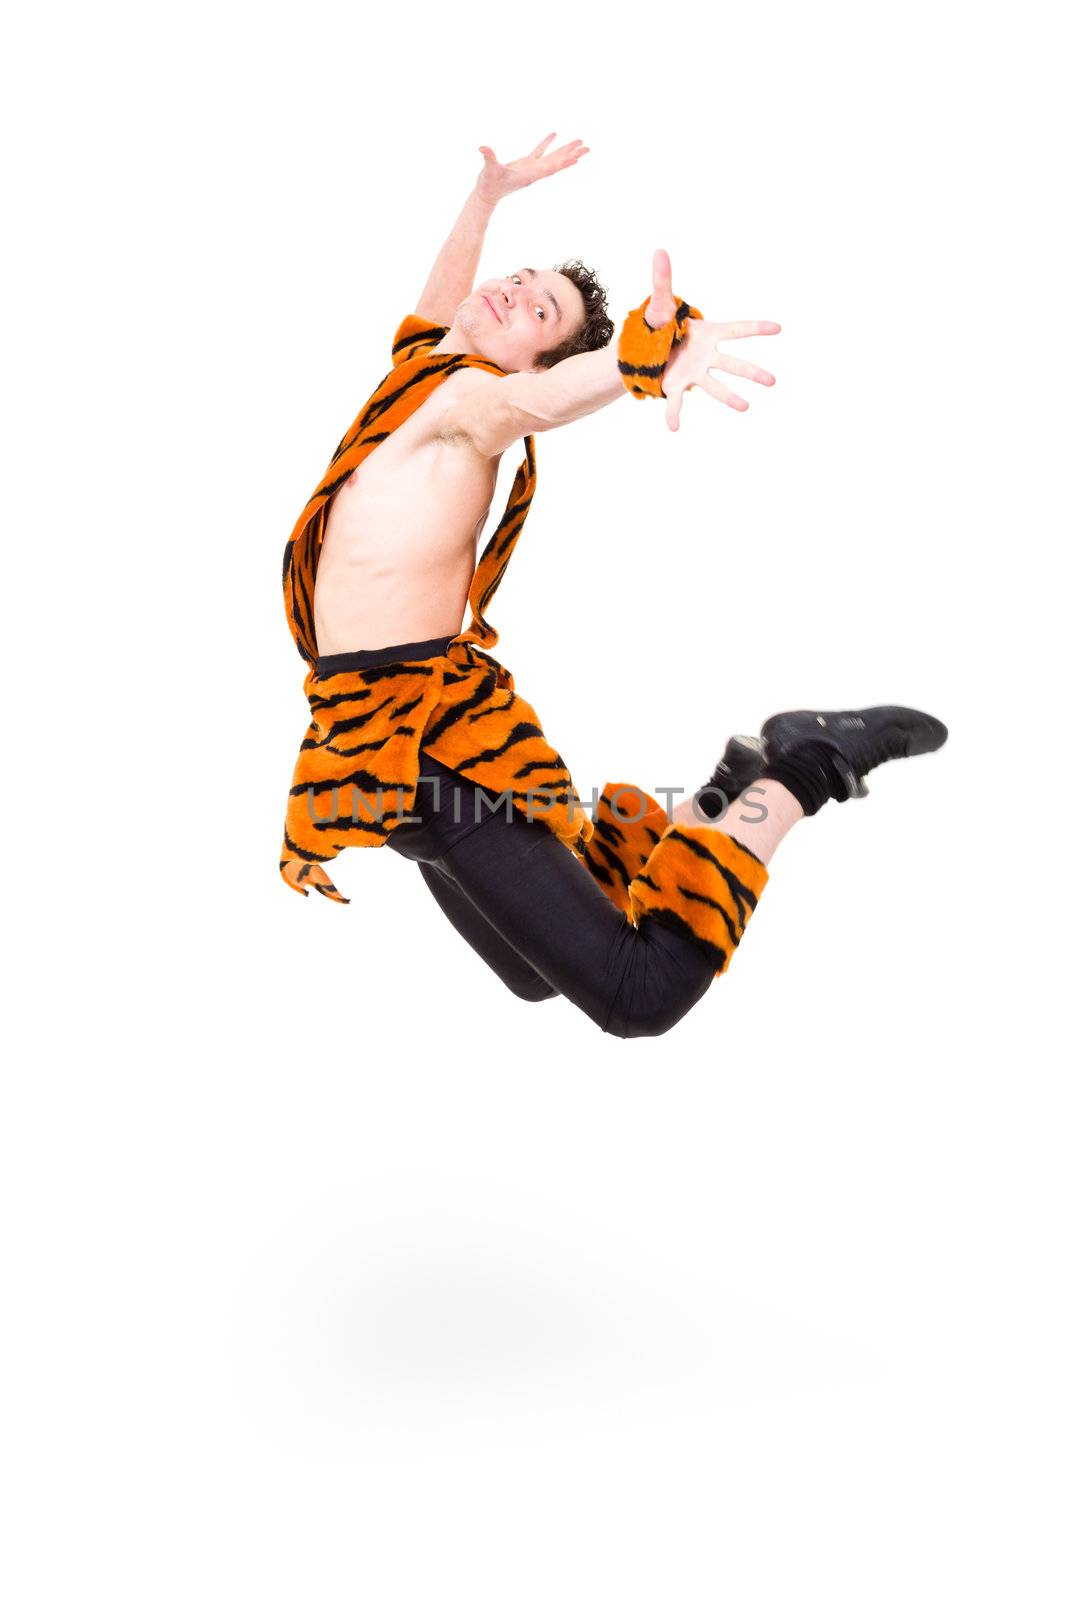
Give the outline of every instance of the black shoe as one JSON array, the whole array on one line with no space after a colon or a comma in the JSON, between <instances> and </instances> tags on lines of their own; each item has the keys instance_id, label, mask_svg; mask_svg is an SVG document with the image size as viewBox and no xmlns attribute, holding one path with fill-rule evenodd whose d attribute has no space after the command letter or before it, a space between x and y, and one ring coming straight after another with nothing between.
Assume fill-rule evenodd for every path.
<instances>
[{"instance_id":1,"label":"black shoe","mask_svg":"<svg viewBox=\"0 0 1067 1600\"><path fill-rule=\"evenodd\" d=\"M877 706L858 711L837 712L793 711L772 716L761 728L766 762L793 755L802 745L819 744L825 748L845 791L839 798L863 797L869 793L864 777L873 768L889 760L931 752L941 747L949 736L946 726L935 718L912 708L893 706Z\"/></svg>"},{"instance_id":2,"label":"black shoe","mask_svg":"<svg viewBox=\"0 0 1067 1600\"><path fill-rule=\"evenodd\" d=\"M733 736L728 741L722 757L712 775L694 796L698 808L713 821L719 820L729 803L737 798L762 776L765 766L762 740L752 736Z\"/></svg>"}]
</instances>

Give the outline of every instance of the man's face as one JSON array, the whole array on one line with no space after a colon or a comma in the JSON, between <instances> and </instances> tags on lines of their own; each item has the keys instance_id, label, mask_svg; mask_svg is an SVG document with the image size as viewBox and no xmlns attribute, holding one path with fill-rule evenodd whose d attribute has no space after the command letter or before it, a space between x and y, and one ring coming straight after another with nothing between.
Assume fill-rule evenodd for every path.
<instances>
[{"instance_id":1,"label":"man's face","mask_svg":"<svg viewBox=\"0 0 1067 1600\"><path fill-rule=\"evenodd\" d=\"M584 301L578 288L564 275L555 271L524 268L504 277L485 280L458 306L455 323L478 352L509 372L532 370L537 353L553 349L583 326L585 315Z\"/></svg>"}]
</instances>

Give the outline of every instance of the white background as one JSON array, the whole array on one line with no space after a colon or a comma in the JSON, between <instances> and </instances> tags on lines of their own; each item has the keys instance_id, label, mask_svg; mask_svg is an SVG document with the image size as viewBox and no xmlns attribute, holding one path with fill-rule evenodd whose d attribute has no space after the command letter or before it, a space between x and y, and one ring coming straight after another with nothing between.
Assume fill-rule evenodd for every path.
<instances>
[{"instance_id":1,"label":"white background","mask_svg":"<svg viewBox=\"0 0 1067 1600\"><path fill-rule=\"evenodd\" d=\"M602 8L273 6L56 7L12 24L5 49L7 565L9 1035L2 1116L6 1589L12 1596L503 1597L1063 1596L1063 1462L1062 699L1056 692L1063 424L1060 71L1038 6L685 5L623 14ZM351 906L293 896L276 871L286 794L307 712L279 586L283 543L340 435L389 366L389 345L480 169L479 143L516 158L552 130L592 147L575 168L505 201L491 225L482 274L580 257L601 272L617 321L649 292L652 251L669 249L677 290L709 316L777 318L784 330L753 353L779 377L741 416L691 391L675 436L654 404L624 401L537 443L541 485L492 616L505 660L586 794L605 779L692 786L706 778L726 737L788 707L915 703L950 725L943 752L876 772L864 803L830 807L787 839L732 970L668 1036L623 1043L562 1000L523 1006L455 936L411 866L385 851L346 852L334 873ZM494 527L519 457L503 462Z\"/></svg>"}]
</instances>

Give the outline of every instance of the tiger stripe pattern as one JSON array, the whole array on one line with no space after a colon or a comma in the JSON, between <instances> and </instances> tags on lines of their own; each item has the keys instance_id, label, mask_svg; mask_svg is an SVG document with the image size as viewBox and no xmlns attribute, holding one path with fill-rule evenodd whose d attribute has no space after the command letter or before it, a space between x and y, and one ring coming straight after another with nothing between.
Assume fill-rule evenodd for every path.
<instances>
[{"instance_id":1,"label":"tiger stripe pattern","mask_svg":"<svg viewBox=\"0 0 1067 1600\"><path fill-rule=\"evenodd\" d=\"M767 867L748 849L720 830L671 823L665 810L638 786L608 782L597 804L592 835L583 860L603 891L636 927L646 915L685 932L701 945L716 973L725 971L768 878Z\"/></svg>"},{"instance_id":2,"label":"tiger stripe pattern","mask_svg":"<svg viewBox=\"0 0 1067 1600\"><path fill-rule=\"evenodd\" d=\"M703 319L702 313L675 295L675 314L672 320L653 330L647 322L644 313L651 299L650 294L641 305L628 313L621 330L617 348L617 364L624 384L630 393L640 400L649 397L665 398L662 381L672 348L686 337L689 319Z\"/></svg>"},{"instance_id":3,"label":"tiger stripe pattern","mask_svg":"<svg viewBox=\"0 0 1067 1600\"><path fill-rule=\"evenodd\" d=\"M593 832L584 852L584 864L608 898L627 915L632 915L629 887L668 826L667 814L655 799L633 785L609 781L598 798L593 818Z\"/></svg>"},{"instance_id":4,"label":"tiger stripe pattern","mask_svg":"<svg viewBox=\"0 0 1067 1600\"><path fill-rule=\"evenodd\" d=\"M516 693L510 673L491 657L470 645L452 641L446 654L422 660L371 666L314 680L308 698L314 718L301 745L287 807L281 870L287 883L305 894L310 886L332 899L342 900L322 865L349 846L381 846L412 812L417 798L420 748L486 791L485 807L544 821L575 854L581 854L595 827L583 810L563 758L548 742L532 705ZM452 652L463 655L463 666L457 666Z\"/></svg>"}]
</instances>

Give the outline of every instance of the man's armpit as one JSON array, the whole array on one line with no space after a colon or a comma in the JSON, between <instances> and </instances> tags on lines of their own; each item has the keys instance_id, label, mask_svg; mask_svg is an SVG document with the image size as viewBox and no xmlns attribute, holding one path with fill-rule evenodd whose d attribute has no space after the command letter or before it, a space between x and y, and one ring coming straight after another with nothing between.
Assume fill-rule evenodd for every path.
<instances>
[{"instance_id":1,"label":"man's armpit","mask_svg":"<svg viewBox=\"0 0 1067 1600\"><path fill-rule=\"evenodd\" d=\"M448 378L442 387L447 393L447 402L434 429L434 437L445 443L457 443L471 447L488 456L498 455L504 446L497 447L501 408L499 386L504 380L491 374L473 369L463 369Z\"/></svg>"}]
</instances>

